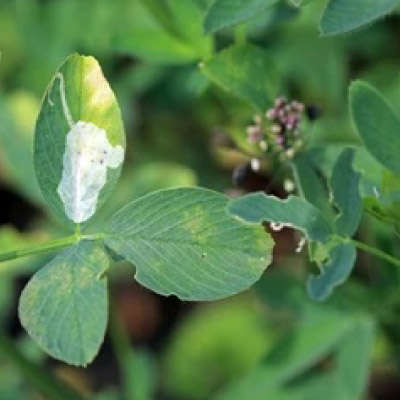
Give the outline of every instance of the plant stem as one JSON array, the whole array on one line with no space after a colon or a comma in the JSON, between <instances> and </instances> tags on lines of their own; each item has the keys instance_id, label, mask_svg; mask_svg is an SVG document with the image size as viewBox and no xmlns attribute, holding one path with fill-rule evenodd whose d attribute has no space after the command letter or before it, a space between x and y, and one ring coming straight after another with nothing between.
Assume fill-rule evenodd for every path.
<instances>
[{"instance_id":1,"label":"plant stem","mask_svg":"<svg viewBox=\"0 0 400 400\"><path fill-rule=\"evenodd\" d=\"M0 334L0 353L10 361L21 373L29 383L49 400L83 400L83 397L59 381L52 373L48 372L25 357L11 340L2 334Z\"/></svg>"},{"instance_id":2,"label":"plant stem","mask_svg":"<svg viewBox=\"0 0 400 400\"><path fill-rule=\"evenodd\" d=\"M295 165L294 161L291 161L290 164L291 169L292 169L293 178L295 183L295 187L299 196L304 199L306 199L305 196L301 183L300 178L296 164Z\"/></svg>"},{"instance_id":3,"label":"plant stem","mask_svg":"<svg viewBox=\"0 0 400 400\"><path fill-rule=\"evenodd\" d=\"M354 246L363 251L373 255L393 265L400 267L400 259L399 259L388 254L374 247L368 245L362 242L360 242L356 240L348 238L341 238L341 241L345 243L352 243Z\"/></svg>"},{"instance_id":4,"label":"plant stem","mask_svg":"<svg viewBox=\"0 0 400 400\"><path fill-rule=\"evenodd\" d=\"M135 400L135 391L131 389L132 384L129 379L129 369L135 356L135 353L133 348L129 341L129 339L119 315L116 307L115 300L111 298L110 303L110 309L109 330L112 346L119 365L122 378L122 398L128 400Z\"/></svg>"},{"instance_id":5,"label":"plant stem","mask_svg":"<svg viewBox=\"0 0 400 400\"><path fill-rule=\"evenodd\" d=\"M109 329L112 346L119 365L122 381L122 393L121 398L125 400L153 400L154 392L154 375L152 371L151 365L148 364L149 360L144 353L134 348L130 342L126 328L121 320L117 310L115 300L111 298L110 305L110 316Z\"/></svg>"},{"instance_id":6,"label":"plant stem","mask_svg":"<svg viewBox=\"0 0 400 400\"><path fill-rule=\"evenodd\" d=\"M65 248L77 243L81 240L97 240L104 239L104 234L84 235L76 234L74 235L65 237L61 239L50 241L46 243L29 248L25 249L20 249L4 253L0 253L0 262L11 260L26 256L32 255L36 255L51 252Z\"/></svg>"}]
</instances>

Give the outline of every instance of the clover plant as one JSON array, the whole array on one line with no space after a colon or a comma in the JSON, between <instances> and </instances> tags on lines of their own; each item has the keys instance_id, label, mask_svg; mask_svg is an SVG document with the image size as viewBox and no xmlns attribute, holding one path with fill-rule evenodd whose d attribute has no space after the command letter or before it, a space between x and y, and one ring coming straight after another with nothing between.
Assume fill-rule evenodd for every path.
<instances>
[{"instance_id":1,"label":"clover plant","mask_svg":"<svg viewBox=\"0 0 400 400\"><path fill-rule=\"evenodd\" d=\"M92 361L103 342L108 319L107 271L110 267L110 260L115 255L132 263L136 267L135 279L149 289L164 295L175 295L184 300L214 300L230 296L246 289L256 282L270 262L273 242L261 227L253 226L240 222L225 211L228 199L225 195L203 188L178 188L154 192L127 204L107 220L101 230L87 234L91 220L109 196L118 179L125 152L125 134L117 101L95 58L72 54L55 73L44 96L35 131L34 165L37 178L45 201L64 226L71 231L71 235L40 246L0 255L2 261L26 255L51 251L60 253L33 276L21 294L19 309L21 323L36 342L50 355L73 365L86 365Z\"/></svg>"},{"instance_id":2,"label":"clover plant","mask_svg":"<svg viewBox=\"0 0 400 400\"><path fill-rule=\"evenodd\" d=\"M307 399L358 400L366 390L375 337L387 329L386 340L397 345L398 272L388 267L400 267L394 247L400 232L400 117L397 100L381 70L370 68L377 60L373 49L381 45L386 58L378 65L398 77L397 63L391 70L394 26L380 26L363 40L364 29L384 18L395 20L400 0L140 0L40 2L25 0L10 6L0 5L0 21L5 33L0 39L3 73L29 89L43 91L45 82L52 76L40 104L24 92L0 101L0 172L11 186L58 221L57 238L47 241L34 232L22 236L14 228L2 227L0 234L2 272L0 302L11 305L12 283L18 271L34 272L19 296L18 314L23 328L47 355L73 366L87 366L96 358L107 332L121 371L121 393L93 393L92 399L153 399L157 390L152 353L133 349L108 292L112 269L123 261L138 284L161 296L173 296L188 302L214 302L254 288L249 295L239 296L232 302L200 307L173 332L161 363L167 370L160 392L181 398L222 400ZM123 167L136 149L124 135L127 124L141 127L130 98L154 90L165 110L143 118L158 135L175 104L192 113L190 128L208 131L214 140L210 158L202 160L206 146L196 149L191 136L185 136L177 153L186 153L179 160L192 158L190 168L160 157L152 146L147 155L151 162L136 166L119 180ZM80 390L71 390L24 355L20 341L0 332L0 350L33 386L51 400L82 400ZM232 173L236 188L224 193L196 186L192 168L198 158L205 177L211 156ZM361 250L384 262L378 269L387 281L380 286L349 280ZM273 250L283 228L296 230L289 260L295 279L286 278L284 262L263 274L274 260ZM56 70L56 65L76 48L99 57L105 69L121 61L115 87L119 103L95 57L72 54ZM368 228L380 226L392 246L369 238ZM151 191L169 185L170 171L183 173L177 181L193 185ZM168 121L161 146L164 153L176 145L167 141L176 126ZM32 154L30 150L30 121L37 115ZM12 262L25 256L38 256L26 267ZM29 112L12 115L21 102L30 103ZM211 187L228 187L226 180L221 184L199 179ZM123 196L114 200L111 193L124 185ZM365 62L370 75L357 74ZM244 186L248 174L257 182ZM106 203L114 205L115 212L107 213ZM0 363L1 376L8 365ZM9 49L3 37L11 37ZM1 379L8 380L14 369Z\"/></svg>"}]
</instances>

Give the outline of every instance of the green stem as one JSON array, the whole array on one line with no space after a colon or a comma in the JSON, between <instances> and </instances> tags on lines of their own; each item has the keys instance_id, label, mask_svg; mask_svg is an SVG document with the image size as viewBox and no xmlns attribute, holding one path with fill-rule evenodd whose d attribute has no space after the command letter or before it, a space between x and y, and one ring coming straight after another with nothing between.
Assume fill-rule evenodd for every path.
<instances>
[{"instance_id":1,"label":"green stem","mask_svg":"<svg viewBox=\"0 0 400 400\"><path fill-rule=\"evenodd\" d=\"M0 334L0 353L10 361L20 372L29 383L49 400L83 400L83 397L62 383L51 373L45 370L25 357L11 340L2 334Z\"/></svg>"},{"instance_id":2,"label":"green stem","mask_svg":"<svg viewBox=\"0 0 400 400\"><path fill-rule=\"evenodd\" d=\"M77 243L81 240L99 240L104 239L104 234L84 235L80 235L79 233L74 235L55 240L39 245L30 248L24 249L19 249L4 253L0 253L0 262L7 261L31 255L37 255L50 252L56 251L70 246Z\"/></svg>"},{"instance_id":3,"label":"green stem","mask_svg":"<svg viewBox=\"0 0 400 400\"><path fill-rule=\"evenodd\" d=\"M374 255L374 256L394 265L400 267L400 259L399 259L388 254L374 247L368 245L362 242L360 242L356 240L348 238L340 238L340 240L344 243L351 243L356 247L361 250L367 253Z\"/></svg>"},{"instance_id":4,"label":"green stem","mask_svg":"<svg viewBox=\"0 0 400 400\"><path fill-rule=\"evenodd\" d=\"M114 299L110 299L109 318L109 331L112 344L117 358L120 364L124 364L127 357L133 354L133 349L130 343L129 339L119 315L116 306Z\"/></svg>"},{"instance_id":5,"label":"green stem","mask_svg":"<svg viewBox=\"0 0 400 400\"><path fill-rule=\"evenodd\" d=\"M110 303L109 332L112 346L120 368L122 377L123 393L123 399L127 399L134 400L134 390L131 389L131 384L129 381L129 373L127 373L130 364L135 356L134 351L119 315L116 307L115 300L111 298Z\"/></svg>"},{"instance_id":6,"label":"green stem","mask_svg":"<svg viewBox=\"0 0 400 400\"><path fill-rule=\"evenodd\" d=\"M109 330L112 346L119 365L122 381L122 394L121 398L125 400L153 400L154 378L150 372L144 354L134 348L130 342L127 332L120 318L116 307L115 300L111 299L110 303L110 317Z\"/></svg>"},{"instance_id":7,"label":"green stem","mask_svg":"<svg viewBox=\"0 0 400 400\"><path fill-rule=\"evenodd\" d=\"M291 170L292 168L292 173L295 184L295 186L299 196L304 199L306 199L304 191L302 187L300 178L296 164L292 161L290 163Z\"/></svg>"}]
</instances>

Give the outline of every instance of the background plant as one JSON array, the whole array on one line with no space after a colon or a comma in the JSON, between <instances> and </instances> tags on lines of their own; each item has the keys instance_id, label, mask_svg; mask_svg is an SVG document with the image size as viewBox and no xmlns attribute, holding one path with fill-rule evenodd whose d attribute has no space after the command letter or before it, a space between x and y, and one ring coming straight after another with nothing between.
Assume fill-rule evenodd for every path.
<instances>
[{"instance_id":1,"label":"background plant","mask_svg":"<svg viewBox=\"0 0 400 400\"><path fill-rule=\"evenodd\" d=\"M94 1L87 5L77 1L22 1L1 3L0 68L1 169L2 197L8 205L1 222L0 252L40 247L56 238L68 237L81 246L101 246L102 240L81 241L82 236L104 234L112 215L130 200L167 187L200 185L215 190L232 193L261 190L284 199L289 190L302 211L313 210L328 227L322 237L320 228L301 254L294 252L301 238L287 229L272 233L277 244L273 269L266 273L253 290L223 303L193 305L155 296L133 284L132 268L113 252L99 256L104 269L110 254L114 260L106 273L114 304L109 333L99 356L87 369L74 369L46 358L16 325L16 299L28 279L55 256L44 254L1 263L2 375L1 390L4 398L33 398L37 390L49 398L165 398L319 398L330 395L333 399L383 396L383 390L394 391L398 380L397 344L398 272L396 265L397 200L396 137L398 93L397 24L397 2L296 2L231 3L199 1ZM127 154L121 178L114 193L87 228L76 234L53 218L36 184L30 150L40 97L66 55L77 52L96 56L120 103L127 134ZM299 126L302 143L293 155L274 150L249 140L249 127L260 127L268 137L275 122L265 115L280 96L305 105ZM323 304L309 300L303 290L312 281L319 284L308 292L319 299L335 291ZM353 268L354 244L376 254L360 253ZM333 263L344 247L350 254L345 263ZM91 278L104 300L104 279ZM347 98L348 85L356 78L370 83L355 82L350 89L351 118ZM120 381L110 376L118 359ZM359 226L359 213L345 213L350 203L350 210L365 210ZM331 35L355 30L352 34L320 38L320 32ZM57 380L39 367L40 363L59 376ZM283 204L275 197L268 198L279 211ZM103 328L93 330L99 342L103 335ZM101 372L105 365L109 375L103 379ZM233 171L236 187L229 183ZM340 218L344 213L356 219ZM3 223L13 223L17 230Z\"/></svg>"}]
</instances>

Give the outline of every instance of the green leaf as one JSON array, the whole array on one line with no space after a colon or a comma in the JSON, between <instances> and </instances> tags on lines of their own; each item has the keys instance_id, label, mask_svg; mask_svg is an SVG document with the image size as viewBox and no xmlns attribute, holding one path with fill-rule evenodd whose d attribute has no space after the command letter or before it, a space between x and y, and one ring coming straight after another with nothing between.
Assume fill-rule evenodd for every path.
<instances>
[{"instance_id":1,"label":"green leaf","mask_svg":"<svg viewBox=\"0 0 400 400\"><path fill-rule=\"evenodd\" d=\"M193 0L196 5L204 12L211 6L214 0Z\"/></svg>"},{"instance_id":2,"label":"green leaf","mask_svg":"<svg viewBox=\"0 0 400 400\"><path fill-rule=\"evenodd\" d=\"M313 0L290 0L291 3L297 7L299 7L307 4L311 1Z\"/></svg>"},{"instance_id":3,"label":"green leaf","mask_svg":"<svg viewBox=\"0 0 400 400\"><path fill-rule=\"evenodd\" d=\"M326 179L322 173L317 167L313 161L310 152L302 153L295 157L293 161L293 170L298 190L302 197L319 209L327 219L331 220L334 215L329 199L329 190L326 183Z\"/></svg>"},{"instance_id":4,"label":"green leaf","mask_svg":"<svg viewBox=\"0 0 400 400\"><path fill-rule=\"evenodd\" d=\"M341 388L337 386L337 382L335 379L335 373L329 373L321 374L318 376L307 377L299 383L292 385L288 385L268 392L268 397L277 400L318 400L322 398L325 400L336 400L338 399L345 400ZM330 390L326 390L328 386ZM346 399L347 400L353 400L351 399Z\"/></svg>"},{"instance_id":5,"label":"green leaf","mask_svg":"<svg viewBox=\"0 0 400 400\"><path fill-rule=\"evenodd\" d=\"M361 398L368 383L369 370L372 352L375 336L375 325L374 321L367 317L359 317L354 319L354 325L349 333L341 342L338 353L336 358L337 364L336 376L337 384L341 386L345 394L344 398L351 400ZM353 368L356 364L357 368Z\"/></svg>"},{"instance_id":6,"label":"green leaf","mask_svg":"<svg viewBox=\"0 0 400 400\"><path fill-rule=\"evenodd\" d=\"M335 288L345 282L350 275L355 263L357 254L354 245L350 244L340 244L332 249L329 254L330 260L321 266L321 271L319 276L310 276L307 282L307 291L312 299L320 301L326 300L332 293Z\"/></svg>"},{"instance_id":7,"label":"green leaf","mask_svg":"<svg viewBox=\"0 0 400 400\"><path fill-rule=\"evenodd\" d=\"M128 260L136 266L136 280L148 288L163 295L175 295L184 300L213 300L232 295L248 288L257 281L270 262L273 242L261 227L248 226L232 218L226 213L227 197L221 194L201 188L181 188L154 192L127 205L113 216L107 229L106 244L113 251Z\"/></svg>"},{"instance_id":8,"label":"green leaf","mask_svg":"<svg viewBox=\"0 0 400 400\"><path fill-rule=\"evenodd\" d=\"M374 324L369 318L357 317L353 326L340 342L335 359L335 368L328 369L326 373L319 373L302 379L294 384L290 384L268 392L268 398L272 398L275 400L318 400L322 398L329 400L352 400L361 398L365 390L368 379L371 351L374 338ZM357 368L353 367L357 364ZM331 388L327 391L327 387Z\"/></svg>"},{"instance_id":9,"label":"green leaf","mask_svg":"<svg viewBox=\"0 0 400 400\"><path fill-rule=\"evenodd\" d=\"M349 95L350 109L355 126L367 149L383 166L396 173L400 173L400 161L398 149L400 148L400 118L391 106L386 100L375 88L364 82L360 81L356 81L350 86Z\"/></svg>"},{"instance_id":10,"label":"green leaf","mask_svg":"<svg viewBox=\"0 0 400 400\"><path fill-rule=\"evenodd\" d=\"M164 361L162 372L167 392L172 399L188 399L197 400L210 399L211 394L222 385L239 378L257 365L264 353L276 343L276 333L272 324L266 324L264 310L248 299L239 296L221 303L215 303L197 308L180 322L172 334L163 357ZM224 363L220 362L221 354L225 354ZM242 346L245 338L247 346Z\"/></svg>"},{"instance_id":11,"label":"green leaf","mask_svg":"<svg viewBox=\"0 0 400 400\"><path fill-rule=\"evenodd\" d=\"M230 47L220 52L210 59L200 65L202 72L213 82L225 90L242 99L255 107L263 113L270 106L272 99L275 95L275 69L273 66L272 58L262 49L253 45L247 44L243 44Z\"/></svg>"},{"instance_id":12,"label":"green leaf","mask_svg":"<svg viewBox=\"0 0 400 400\"><path fill-rule=\"evenodd\" d=\"M215 0L207 12L204 21L204 29L207 34L216 32L224 28L235 25L239 23L260 15L265 10L275 4L279 0Z\"/></svg>"},{"instance_id":13,"label":"green leaf","mask_svg":"<svg viewBox=\"0 0 400 400\"><path fill-rule=\"evenodd\" d=\"M286 333L267 353L258 365L240 378L233 380L211 399L216 400L240 400L244 399L259 400L271 399L276 400L320 400L321 396L330 400L354 400L360 398L360 393L366 388L371 360L371 352L374 341L374 322L370 316L359 314L357 305L352 304L340 298L335 307L334 303L322 304L310 301L293 277L287 278L282 272L272 271L255 287L274 321L274 312L279 319L284 312Z\"/></svg>"},{"instance_id":14,"label":"green leaf","mask_svg":"<svg viewBox=\"0 0 400 400\"><path fill-rule=\"evenodd\" d=\"M334 168L331 180L331 186L333 197L333 201L339 210L339 214L335 222L337 233L344 236L353 236L357 230L361 220L362 212L362 200L359 191L360 174L354 171L353 165L354 155L354 150L350 149L347 149L342 152L337 161Z\"/></svg>"},{"instance_id":15,"label":"green leaf","mask_svg":"<svg viewBox=\"0 0 400 400\"><path fill-rule=\"evenodd\" d=\"M151 0L140 0L141 5L145 8L158 24L161 27L167 32L171 33L173 35L177 34L173 21L173 15L168 5L167 1ZM186 3L190 3L190 0L189 1Z\"/></svg>"},{"instance_id":16,"label":"green leaf","mask_svg":"<svg viewBox=\"0 0 400 400\"><path fill-rule=\"evenodd\" d=\"M125 185L128 187L130 197L138 198L151 192L156 190L177 187L195 186L197 182L197 178L194 171L180 164L167 162L152 162L141 165L135 168L125 181L127 184L129 178L129 185Z\"/></svg>"},{"instance_id":17,"label":"green leaf","mask_svg":"<svg viewBox=\"0 0 400 400\"><path fill-rule=\"evenodd\" d=\"M114 306L114 311L111 315L109 333L115 356L118 362L121 378L121 398L126 399L151 400L154 396L156 390L157 374L154 356L149 352L139 349L133 348L130 342L130 338L118 314L118 309Z\"/></svg>"},{"instance_id":18,"label":"green leaf","mask_svg":"<svg viewBox=\"0 0 400 400\"><path fill-rule=\"evenodd\" d=\"M333 232L330 225L319 210L307 201L299 197L291 196L285 200L272 196L268 196L261 192L250 194L231 201L228 207L229 212L245 221L253 223L259 223L265 221L280 224L298 229L304 233L309 240L323 242L328 241Z\"/></svg>"},{"instance_id":19,"label":"green leaf","mask_svg":"<svg viewBox=\"0 0 400 400\"><path fill-rule=\"evenodd\" d=\"M135 0L124 6L123 22L120 26L120 30L115 39L115 47L123 52L132 53L138 57L154 64L171 64L175 65L191 63L210 55L213 48L213 39L204 35L202 27L202 10L194 0L188 0L183 2L179 0L156 1L140 0Z\"/></svg>"},{"instance_id":20,"label":"green leaf","mask_svg":"<svg viewBox=\"0 0 400 400\"><path fill-rule=\"evenodd\" d=\"M40 188L48 204L54 213L60 217L65 224L80 223L88 221L108 197L119 176L123 159L125 144L125 137L119 108L114 95L102 73L100 67L95 59L74 54L65 61L53 78L45 95L36 127L34 153L35 169Z\"/></svg>"},{"instance_id":21,"label":"green leaf","mask_svg":"<svg viewBox=\"0 0 400 400\"><path fill-rule=\"evenodd\" d=\"M34 96L29 93L23 92L15 92L6 99L2 95L0 98L0 147L1 169L4 169L6 179L10 184L14 186L30 200L39 205L43 205L43 199L38 188L33 168L33 153L32 144L35 119L39 108L39 102Z\"/></svg>"},{"instance_id":22,"label":"green leaf","mask_svg":"<svg viewBox=\"0 0 400 400\"><path fill-rule=\"evenodd\" d=\"M21 322L32 338L49 354L53 357L74 365L85 366L94 359L103 341L107 324L108 308L107 279L103 276L109 265L108 259L102 246L93 241L83 241L61 253L48 264L34 275L22 292L19 305L19 314Z\"/></svg>"},{"instance_id":23,"label":"green leaf","mask_svg":"<svg viewBox=\"0 0 400 400\"><path fill-rule=\"evenodd\" d=\"M320 30L323 35L333 35L348 32L370 23L384 16L389 13L399 4L399 0L330 0L323 14L320 25Z\"/></svg>"},{"instance_id":24,"label":"green leaf","mask_svg":"<svg viewBox=\"0 0 400 400\"><path fill-rule=\"evenodd\" d=\"M272 269L268 272L267 276L260 280L254 287L257 296L267 307L279 312L283 312L295 315L296 317L300 316L304 305L312 302L302 287L300 278L290 275L290 272L281 270Z\"/></svg>"},{"instance_id":25,"label":"green leaf","mask_svg":"<svg viewBox=\"0 0 400 400\"><path fill-rule=\"evenodd\" d=\"M63 383L51 372L49 368L43 367L36 362L33 362L32 357L28 357L25 351L18 347L16 342L0 333L0 351L2 358L2 364L6 358L11 363L7 366L6 371L1 370L0 389L0 394L2 399L7 400L17 400L22 398L26 399L29 398L29 394L21 394L27 381L29 384L29 392L32 393L32 387L39 392L49 400L84 400L83 397ZM18 388L19 393L9 397L10 383ZM2 389L2 385L6 386L6 394ZM11 372L11 376L6 375L5 371Z\"/></svg>"},{"instance_id":26,"label":"green leaf","mask_svg":"<svg viewBox=\"0 0 400 400\"><path fill-rule=\"evenodd\" d=\"M363 199L363 206L370 214L386 223L397 227L400 220L400 179L399 175L393 173L384 167L362 147L357 150L354 161L354 168L361 173L360 193Z\"/></svg>"},{"instance_id":27,"label":"green leaf","mask_svg":"<svg viewBox=\"0 0 400 400\"><path fill-rule=\"evenodd\" d=\"M156 387L156 364L153 356L149 353L142 350L133 352L128 351L125 362L122 366L125 386L126 399L150 400L154 398L154 394Z\"/></svg>"},{"instance_id":28,"label":"green leaf","mask_svg":"<svg viewBox=\"0 0 400 400\"><path fill-rule=\"evenodd\" d=\"M339 345L341 340L350 330L353 324L352 319L326 307L323 311L312 307L302 320L296 325L294 330L284 337L282 339L257 367L253 368L249 373L233 383L218 394L213 400L240 400L248 398L255 400L264 400L271 397L269 395L296 377L303 373L319 360L327 356Z\"/></svg>"}]
</instances>

